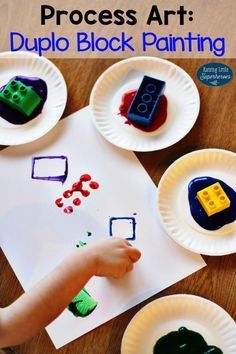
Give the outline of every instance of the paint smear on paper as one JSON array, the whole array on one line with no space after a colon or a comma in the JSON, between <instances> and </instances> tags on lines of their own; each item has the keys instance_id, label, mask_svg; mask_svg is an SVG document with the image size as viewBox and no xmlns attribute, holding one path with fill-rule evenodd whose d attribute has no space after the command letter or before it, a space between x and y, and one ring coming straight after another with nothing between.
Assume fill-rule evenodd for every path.
<instances>
[{"instance_id":1,"label":"paint smear on paper","mask_svg":"<svg viewBox=\"0 0 236 354\"><path fill-rule=\"evenodd\" d=\"M32 167L31 178L37 180L49 181L60 182L63 184L66 180L68 175L68 159L66 156L60 155L62 156L45 156L33 157L32 160ZM57 164L62 161L63 163L63 170L61 174L57 174L53 175L50 172L50 175L46 175L44 171L44 175L38 175L36 172L36 165L40 164L47 163L47 166L43 169L50 169L50 170L54 168L53 164Z\"/></svg>"},{"instance_id":2,"label":"paint smear on paper","mask_svg":"<svg viewBox=\"0 0 236 354\"><path fill-rule=\"evenodd\" d=\"M74 196L75 192L76 194L80 193L82 197L86 198L90 195L90 191L86 189L84 189L84 184L89 182L89 187L93 190L95 190L99 188L99 183L95 181L91 181L92 177L88 174L83 174L78 181L74 182L71 188L64 191L62 196L58 198L55 200L55 204L61 209L64 205L63 197L65 199L69 199L73 196L73 206L71 205L68 206L63 209L64 213L68 214L72 214L74 211L74 207L78 207L80 206L82 202L80 198L78 196Z\"/></svg>"},{"instance_id":3,"label":"paint smear on paper","mask_svg":"<svg viewBox=\"0 0 236 354\"><path fill-rule=\"evenodd\" d=\"M112 236L117 236L125 238L127 240L134 241L136 238L136 221L134 217L110 217L109 222L109 235Z\"/></svg>"}]
</instances>

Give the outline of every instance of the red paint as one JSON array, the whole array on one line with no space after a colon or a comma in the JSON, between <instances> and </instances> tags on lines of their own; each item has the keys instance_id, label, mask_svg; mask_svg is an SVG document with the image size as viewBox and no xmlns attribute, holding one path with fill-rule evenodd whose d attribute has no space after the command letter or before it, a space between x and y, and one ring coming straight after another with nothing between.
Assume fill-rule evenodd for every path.
<instances>
[{"instance_id":1,"label":"red paint","mask_svg":"<svg viewBox=\"0 0 236 354\"><path fill-rule=\"evenodd\" d=\"M75 182L72 186L73 191L80 191L82 188L82 183L80 180L79 182Z\"/></svg>"},{"instance_id":2,"label":"red paint","mask_svg":"<svg viewBox=\"0 0 236 354\"><path fill-rule=\"evenodd\" d=\"M99 188L99 184L97 182L93 181L92 182L91 181L89 185L91 189L98 189Z\"/></svg>"},{"instance_id":3,"label":"red paint","mask_svg":"<svg viewBox=\"0 0 236 354\"><path fill-rule=\"evenodd\" d=\"M87 190L82 190L80 191L81 193L84 197L88 197L90 194L91 193Z\"/></svg>"},{"instance_id":4,"label":"red paint","mask_svg":"<svg viewBox=\"0 0 236 354\"><path fill-rule=\"evenodd\" d=\"M134 90L130 90L123 94L121 103L119 107L119 114L122 116L126 117L128 120L128 111L135 95L137 91L136 89ZM132 123L128 121L129 123L126 124L132 124Z\"/></svg>"},{"instance_id":5,"label":"red paint","mask_svg":"<svg viewBox=\"0 0 236 354\"><path fill-rule=\"evenodd\" d=\"M62 202L62 198L57 198L59 199L56 199L55 203L57 206L61 208L62 206L63 208L64 203Z\"/></svg>"},{"instance_id":6,"label":"red paint","mask_svg":"<svg viewBox=\"0 0 236 354\"><path fill-rule=\"evenodd\" d=\"M73 213L73 207L71 206L67 206L69 207L64 208L64 213L69 214Z\"/></svg>"},{"instance_id":7,"label":"red paint","mask_svg":"<svg viewBox=\"0 0 236 354\"><path fill-rule=\"evenodd\" d=\"M81 200L79 198L75 198L73 201L73 203L75 206L79 206L81 204Z\"/></svg>"},{"instance_id":8,"label":"red paint","mask_svg":"<svg viewBox=\"0 0 236 354\"><path fill-rule=\"evenodd\" d=\"M83 197L87 197L90 195L90 191L88 190L83 189L83 183L90 181L92 179L90 175L89 174L85 174L80 177L80 180L74 183L73 182L72 188L67 190L63 192L63 196L66 200L67 199L73 196L74 193L79 192ZM97 182L93 181L89 183L90 188L93 189L97 189L99 188L99 184ZM63 207L64 205L62 198L62 197L57 199L56 198L55 204L59 207ZM68 206L64 208L64 212L67 214L71 214L74 210L72 206ZM78 207L81 203L81 201L78 197L73 199L73 204Z\"/></svg>"},{"instance_id":9,"label":"red paint","mask_svg":"<svg viewBox=\"0 0 236 354\"><path fill-rule=\"evenodd\" d=\"M67 190L63 193L63 197L65 198L69 198L73 195L73 191L71 190Z\"/></svg>"},{"instance_id":10,"label":"red paint","mask_svg":"<svg viewBox=\"0 0 236 354\"><path fill-rule=\"evenodd\" d=\"M167 118L167 110L168 102L166 96L163 95L161 96L156 110L154 119L152 123L149 127L145 127L138 124L132 122L128 120L128 112L129 109L137 90L132 90L123 94L122 99L122 101L119 107L119 114L127 119L124 123L127 124L132 125L138 129L139 129L146 132L152 132L156 130L162 126L165 122Z\"/></svg>"},{"instance_id":11,"label":"red paint","mask_svg":"<svg viewBox=\"0 0 236 354\"><path fill-rule=\"evenodd\" d=\"M85 182L90 181L91 180L91 176L89 174L85 174L80 177L80 181Z\"/></svg>"}]
</instances>

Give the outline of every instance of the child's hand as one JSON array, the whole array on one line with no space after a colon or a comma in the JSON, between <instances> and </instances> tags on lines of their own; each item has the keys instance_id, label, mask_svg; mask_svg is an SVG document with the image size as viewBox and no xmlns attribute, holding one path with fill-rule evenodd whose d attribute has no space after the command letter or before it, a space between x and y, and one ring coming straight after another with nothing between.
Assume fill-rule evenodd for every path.
<instances>
[{"instance_id":1,"label":"child's hand","mask_svg":"<svg viewBox=\"0 0 236 354\"><path fill-rule=\"evenodd\" d=\"M94 275L101 276L110 276L116 278L120 278L133 269L133 263L139 260L141 254L139 250L135 248L127 241L123 239L115 237L101 241L89 246L86 246L86 250L90 255L93 259L94 263ZM85 248L82 249L85 251Z\"/></svg>"},{"instance_id":2,"label":"child's hand","mask_svg":"<svg viewBox=\"0 0 236 354\"><path fill-rule=\"evenodd\" d=\"M70 302L84 287L89 280L93 275L104 276L111 276L116 278L120 278L133 268L133 263L137 261L140 257L140 252L131 246L127 241L117 238L109 238L109 239L80 248L67 256L62 263L58 265L55 269L30 290L24 294L13 304L3 309L0 309L0 347L5 347L12 345L20 344L28 339L45 327L57 317L66 307Z\"/></svg>"}]
</instances>

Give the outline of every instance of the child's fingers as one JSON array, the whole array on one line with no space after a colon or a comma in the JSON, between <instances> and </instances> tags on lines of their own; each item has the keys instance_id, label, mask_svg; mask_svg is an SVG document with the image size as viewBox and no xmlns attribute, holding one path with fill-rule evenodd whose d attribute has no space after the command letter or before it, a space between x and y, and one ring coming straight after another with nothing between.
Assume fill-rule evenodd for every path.
<instances>
[{"instance_id":1,"label":"child's fingers","mask_svg":"<svg viewBox=\"0 0 236 354\"><path fill-rule=\"evenodd\" d=\"M126 240L116 237L116 239L117 239L121 242L127 246L128 246L127 249L128 255L132 262L137 262L141 256L141 252L136 248L133 247L131 243Z\"/></svg>"},{"instance_id":2,"label":"child's fingers","mask_svg":"<svg viewBox=\"0 0 236 354\"><path fill-rule=\"evenodd\" d=\"M129 240L124 240L124 242L125 242L127 246L129 246L133 247L131 243L129 242L127 241Z\"/></svg>"},{"instance_id":3,"label":"child's fingers","mask_svg":"<svg viewBox=\"0 0 236 354\"><path fill-rule=\"evenodd\" d=\"M133 270L133 262L130 261L127 265L126 268L126 272L129 272Z\"/></svg>"},{"instance_id":4,"label":"child's fingers","mask_svg":"<svg viewBox=\"0 0 236 354\"><path fill-rule=\"evenodd\" d=\"M128 255L132 262L136 262L140 259L141 255L141 252L137 249L133 247L130 247L128 250Z\"/></svg>"}]
</instances>

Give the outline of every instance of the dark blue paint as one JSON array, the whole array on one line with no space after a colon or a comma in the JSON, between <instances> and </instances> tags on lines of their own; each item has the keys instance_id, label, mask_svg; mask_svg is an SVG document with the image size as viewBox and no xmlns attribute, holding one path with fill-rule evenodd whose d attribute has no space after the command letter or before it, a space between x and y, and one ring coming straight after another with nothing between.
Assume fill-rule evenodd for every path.
<instances>
[{"instance_id":1,"label":"dark blue paint","mask_svg":"<svg viewBox=\"0 0 236 354\"><path fill-rule=\"evenodd\" d=\"M233 72L230 67L222 63L214 62L210 63L207 63L200 67L197 73L198 80L202 83L208 86L222 86L228 83L233 77Z\"/></svg>"},{"instance_id":2,"label":"dark blue paint","mask_svg":"<svg viewBox=\"0 0 236 354\"><path fill-rule=\"evenodd\" d=\"M14 109L6 104L0 101L0 116L6 120L10 123L17 125L25 124L37 116L42 112L42 110L47 98L47 85L45 81L39 78L35 77L14 76L11 80L8 81L15 80L19 81L25 85L30 87L33 90L40 96L42 100L41 102L35 109L29 117L25 115L19 111ZM5 85L0 88L0 92L3 91L6 86L7 85Z\"/></svg>"},{"instance_id":3,"label":"dark blue paint","mask_svg":"<svg viewBox=\"0 0 236 354\"><path fill-rule=\"evenodd\" d=\"M32 160L32 168L31 177L32 179L49 181L53 181L60 182L63 184L67 178L68 174L68 159L67 157L62 155L63 156L47 156L33 157ZM35 176L34 170L35 166L35 161L37 160L41 160L43 159L60 159L65 161L65 170L63 174L58 176Z\"/></svg>"},{"instance_id":4,"label":"dark blue paint","mask_svg":"<svg viewBox=\"0 0 236 354\"><path fill-rule=\"evenodd\" d=\"M110 217L109 222L109 235L112 236L113 236L112 225L113 225L113 221L120 220L129 220L132 225L132 235L126 237L126 240L134 241L136 238L136 221L134 217Z\"/></svg>"},{"instance_id":5,"label":"dark blue paint","mask_svg":"<svg viewBox=\"0 0 236 354\"><path fill-rule=\"evenodd\" d=\"M163 93L165 88L165 82L148 76L144 76L144 77L128 111L128 118L131 122L145 126L150 126L154 118L159 99Z\"/></svg>"},{"instance_id":6,"label":"dark blue paint","mask_svg":"<svg viewBox=\"0 0 236 354\"><path fill-rule=\"evenodd\" d=\"M236 192L229 186L224 182L218 179L210 177L205 176L203 177L199 177L194 179L189 183L188 188L188 196L191 214L196 222L205 229L210 230L216 230L222 227L227 224L234 222L236 219ZM230 207L224 210L209 217L208 216L203 208L197 198L197 192L217 182L219 182L227 195L231 202Z\"/></svg>"}]
</instances>

